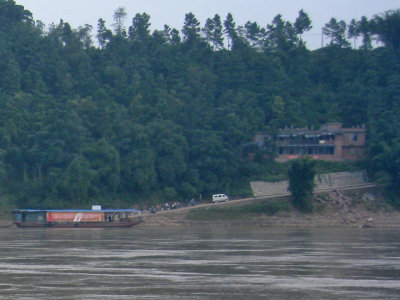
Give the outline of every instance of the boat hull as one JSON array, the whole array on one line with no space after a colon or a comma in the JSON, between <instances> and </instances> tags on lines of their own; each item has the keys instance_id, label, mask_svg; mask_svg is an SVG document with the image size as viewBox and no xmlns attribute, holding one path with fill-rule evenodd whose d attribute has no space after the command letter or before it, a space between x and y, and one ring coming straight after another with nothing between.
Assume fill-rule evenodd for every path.
<instances>
[{"instance_id":1,"label":"boat hull","mask_svg":"<svg viewBox=\"0 0 400 300\"><path fill-rule=\"evenodd\" d=\"M91 222L93 223L87 222L65 223L52 223L46 222L48 223L30 222L15 222L16 226L20 228L112 228L131 227L135 225L139 224L143 221L139 220L137 221L115 222Z\"/></svg>"}]
</instances>

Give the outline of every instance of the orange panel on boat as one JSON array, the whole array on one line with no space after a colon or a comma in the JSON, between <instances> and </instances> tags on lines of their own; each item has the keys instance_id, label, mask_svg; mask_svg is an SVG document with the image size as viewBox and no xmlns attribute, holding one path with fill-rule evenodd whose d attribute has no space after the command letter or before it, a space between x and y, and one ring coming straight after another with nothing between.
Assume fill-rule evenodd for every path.
<instances>
[{"instance_id":1,"label":"orange panel on boat","mask_svg":"<svg viewBox=\"0 0 400 300\"><path fill-rule=\"evenodd\" d=\"M104 213L100 212L47 212L47 222L103 222L104 220Z\"/></svg>"}]
</instances>

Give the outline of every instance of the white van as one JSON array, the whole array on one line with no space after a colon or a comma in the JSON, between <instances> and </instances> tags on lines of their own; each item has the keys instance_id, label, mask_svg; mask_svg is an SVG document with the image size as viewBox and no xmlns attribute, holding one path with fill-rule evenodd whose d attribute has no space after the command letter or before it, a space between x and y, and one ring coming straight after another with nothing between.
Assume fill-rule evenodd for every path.
<instances>
[{"instance_id":1,"label":"white van","mask_svg":"<svg viewBox=\"0 0 400 300\"><path fill-rule=\"evenodd\" d=\"M229 200L227 195L223 194L216 194L212 195L212 201L215 203L228 201Z\"/></svg>"}]
</instances>

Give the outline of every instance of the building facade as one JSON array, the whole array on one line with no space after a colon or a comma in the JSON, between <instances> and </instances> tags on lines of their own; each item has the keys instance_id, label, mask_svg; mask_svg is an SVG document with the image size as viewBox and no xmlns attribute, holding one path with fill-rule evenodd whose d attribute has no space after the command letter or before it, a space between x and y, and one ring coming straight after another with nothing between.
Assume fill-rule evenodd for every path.
<instances>
[{"instance_id":1,"label":"building facade","mask_svg":"<svg viewBox=\"0 0 400 300\"><path fill-rule=\"evenodd\" d=\"M256 144L265 149L270 150L267 145L274 145L273 151L276 155L276 160L281 162L305 156L315 159L334 161L357 161L365 158L366 131L364 126L359 126L355 128L343 128L341 123L330 123L321 126L318 130L303 128L290 128L280 129L275 137L267 134L260 134L256 135L255 140Z\"/></svg>"}]
</instances>

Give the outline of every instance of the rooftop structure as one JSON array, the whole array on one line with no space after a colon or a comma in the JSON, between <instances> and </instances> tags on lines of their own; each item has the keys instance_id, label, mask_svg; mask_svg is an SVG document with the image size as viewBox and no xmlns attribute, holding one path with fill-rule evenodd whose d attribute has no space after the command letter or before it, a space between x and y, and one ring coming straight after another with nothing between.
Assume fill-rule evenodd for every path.
<instances>
[{"instance_id":1,"label":"rooftop structure","mask_svg":"<svg viewBox=\"0 0 400 300\"><path fill-rule=\"evenodd\" d=\"M268 148L266 141L272 141L275 147L274 150L277 156L276 160L281 162L305 156L315 159L335 161L357 161L365 158L366 131L363 125L353 128L343 128L341 123L329 123L321 126L318 130L303 128L291 128L279 129L278 135L274 136L267 134L259 134L255 136L255 142L262 148Z\"/></svg>"}]
</instances>

